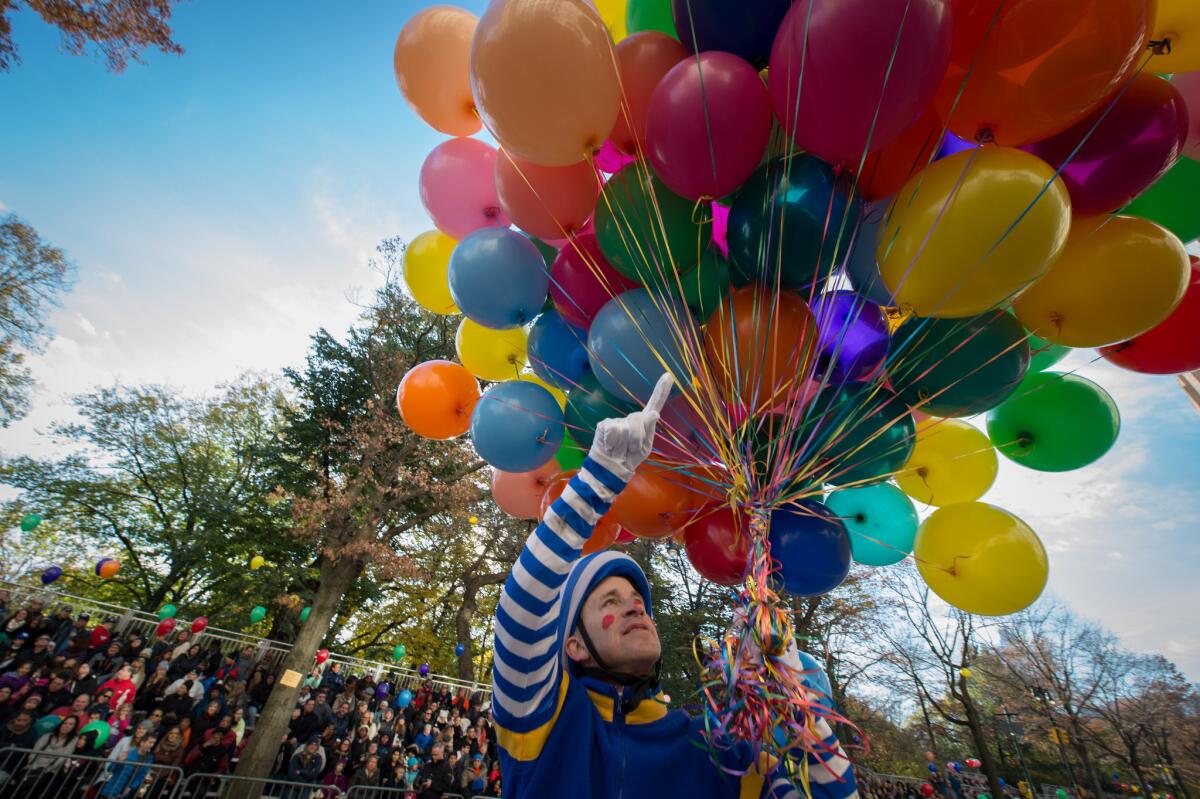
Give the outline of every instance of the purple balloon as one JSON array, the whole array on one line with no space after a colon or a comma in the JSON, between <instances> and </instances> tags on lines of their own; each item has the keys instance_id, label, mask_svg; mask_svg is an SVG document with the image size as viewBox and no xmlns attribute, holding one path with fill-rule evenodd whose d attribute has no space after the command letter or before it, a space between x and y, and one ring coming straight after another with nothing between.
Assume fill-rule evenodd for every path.
<instances>
[{"instance_id":1,"label":"purple balloon","mask_svg":"<svg viewBox=\"0 0 1200 799\"><path fill-rule=\"evenodd\" d=\"M877 370L886 358L889 338L887 321L881 308L867 301L852 291L838 290L817 296L812 308L818 327L818 345L819 361L815 378L819 379L828 371L830 384L839 385L852 381L861 381Z\"/></svg>"},{"instance_id":2,"label":"purple balloon","mask_svg":"<svg viewBox=\"0 0 1200 799\"><path fill-rule=\"evenodd\" d=\"M429 675L430 669L429 664L425 663L420 665L418 672L421 677L425 677Z\"/></svg>"},{"instance_id":3,"label":"purple balloon","mask_svg":"<svg viewBox=\"0 0 1200 799\"><path fill-rule=\"evenodd\" d=\"M390 690L387 683L383 682L376 687L375 696L378 699L383 699L387 697Z\"/></svg>"},{"instance_id":4,"label":"purple balloon","mask_svg":"<svg viewBox=\"0 0 1200 799\"><path fill-rule=\"evenodd\" d=\"M935 160L939 160L963 151L974 149L977 145L954 134L947 130L945 134Z\"/></svg>"},{"instance_id":5,"label":"purple balloon","mask_svg":"<svg viewBox=\"0 0 1200 799\"><path fill-rule=\"evenodd\" d=\"M1058 169L1070 193L1073 215L1085 216L1111 212L1127 204L1167 172L1182 155L1188 131L1188 112L1179 91L1169 82L1151 73L1141 73L1131 82L1125 91L1074 126L1050 138L1023 148Z\"/></svg>"},{"instance_id":6,"label":"purple balloon","mask_svg":"<svg viewBox=\"0 0 1200 799\"><path fill-rule=\"evenodd\" d=\"M858 164L864 152L876 152L908 128L928 104L939 86L950 57L952 22L949 0L795 0L778 31L770 57L769 86L775 112L785 132L803 149L832 164Z\"/></svg>"},{"instance_id":7,"label":"purple balloon","mask_svg":"<svg viewBox=\"0 0 1200 799\"><path fill-rule=\"evenodd\" d=\"M63 573L62 567L56 566L51 566L44 570L40 577L41 581L44 585L49 585L61 577Z\"/></svg>"}]
</instances>

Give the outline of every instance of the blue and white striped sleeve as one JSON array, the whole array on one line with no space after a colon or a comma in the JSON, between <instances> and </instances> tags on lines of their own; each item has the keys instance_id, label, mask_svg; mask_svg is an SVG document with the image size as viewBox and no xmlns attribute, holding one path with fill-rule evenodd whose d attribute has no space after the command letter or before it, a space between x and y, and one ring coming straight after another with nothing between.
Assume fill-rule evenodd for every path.
<instances>
[{"instance_id":1,"label":"blue and white striped sleeve","mask_svg":"<svg viewBox=\"0 0 1200 799\"><path fill-rule=\"evenodd\" d=\"M835 734L825 719L818 718L815 723L815 731L822 737L823 745L820 753L807 753L808 786L812 799L857 799L857 787L852 765L847 758ZM787 777L776 774L764 785L762 799L803 799L804 793L795 787Z\"/></svg>"},{"instance_id":2,"label":"blue and white striped sleeve","mask_svg":"<svg viewBox=\"0 0 1200 799\"><path fill-rule=\"evenodd\" d=\"M560 588L597 523L626 483L623 479L589 456L576 476L571 479L560 498L554 502L535 531L530 535L504 586L496 612L492 698L494 721L509 734L525 733L549 722L558 709L561 675L556 641Z\"/></svg>"}]
</instances>

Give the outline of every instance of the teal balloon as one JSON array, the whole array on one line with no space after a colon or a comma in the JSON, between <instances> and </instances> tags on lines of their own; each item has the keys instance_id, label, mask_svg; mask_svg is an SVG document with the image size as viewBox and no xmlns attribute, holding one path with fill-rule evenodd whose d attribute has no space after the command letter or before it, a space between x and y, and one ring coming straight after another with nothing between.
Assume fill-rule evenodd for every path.
<instances>
[{"instance_id":1,"label":"teal balloon","mask_svg":"<svg viewBox=\"0 0 1200 799\"><path fill-rule=\"evenodd\" d=\"M47 715L38 720L35 724L35 730L38 736L52 732L58 728L62 721L61 717L53 715Z\"/></svg>"},{"instance_id":2,"label":"teal balloon","mask_svg":"<svg viewBox=\"0 0 1200 799\"><path fill-rule=\"evenodd\" d=\"M406 647L402 644L397 644L393 650L393 656L394 660L398 661L403 660L406 655Z\"/></svg>"},{"instance_id":3,"label":"teal balloon","mask_svg":"<svg viewBox=\"0 0 1200 799\"><path fill-rule=\"evenodd\" d=\"M305 608L301 611L299 619L302 624L306 622L311 612L311 606Z\"/></svg>"},{"instance_id":4,"label":"teal balloon","mask_svg":"<svg viewBox=\"0 0 1200 799\"><path fill-rule=\"evenodd\" d=\"M906 405L937 417L963 417L976 415L997 406L1013 393L1029 370L1030 350L1025 330L1011 314L991 312L978 316L955 319L934 319L909 317L894 333L889 350L888 374L892 385Z\"/></svg>"},{"instance_id":5,"label":"teal balloon","mask_svg":"<svg viewBox=\"0 0 1200 799\"><path fill-rule=\"evenodd\" d=\"M168 603L158 610L158 617L161 621L175 617L177 610L176 606Z\"/></svg>"},{"instance_id":6,"label":"teal balloon","mask_svg":"<svg viewBox=\"0 0 1200 799\"><path fill-rule=\"evenodd\" d=\"M1117 405L1105 391L1093 382L1076 375L1053 372L1031 374L1011 397L988 415L986 431L1000 453L1022 466L1041 471L1055 472L1079 469L1097 460L1109 451L1120 433L1120 417Z\"/></svg>"},{"instance_id":7,"label":"teal balloon","mask_svg":"<svg viewBox=\"0 0 1200 799\"><path fill-rule=\"evenodd\" d=\"M262 606L255 606L250 613L250 619L252 623L257 623L262 621L267 615L267 610Z\"/></svg>"},{"instance_id":8,"label":"teal balloon","mask_svg":"<svg viewBox=\"0 0 1200 799\"><path fill-rule=\"evenodd\" d=\"M42 522L42 518L39 514L31 513L23 517L20 521L19 525L21 530L25 532L29 532L35 529Z\"/></svg>"},{"instance_id":9,"label":"teal balloon","mask_svg":"<svg viewBox=\"0 0 1200 799\"><path fill-rule=\"evenodd\" d=\"M802 451L801 462L816 459L819 464L817 472L831 485L863 484L885 480L908 460L915 442L915 422L905 405L891 392L875 383L852 382L841 386L830 386L821 391L805 411L806 420L797 434Z\"/></svg>"},{"instance_id":10,"label":"teal balloon","mask_svg":"<svg viewBox=\"0 0 1200 799\"><path fill-rule=\"evenodd\" d=\"M106 721L98 720L85 725L79 732L81 736L90 732L95 732L96 736L93 745L93 749L101 749L106 743L111 733L111 729Z\"/></svg>"},{"instance_id":11,"label":"teal balloon","mask_svg":"<svg viewBox=\"0 0 1200 799\"><path fill-rule=\"evenodd\" d=\"M567 392L567 400L564 412L565 423L572 438L586 449L591 447L597 425L604 419L623 417L640 408L622 400L605 391L594 374L588 373L579 379L578 384Z\"/></svg>"},{"instance_id":12,"label":"teal balloon","mask_svg":"<svg viewBox=\"0 0 1200 799\"><path fill-rule=\"evenodd\" d=\"M787 290L800 290L825 280L845 258L862 213L860 200L849 195L849 182L835 175L830 165L810 155L798 155L771 160L759 168L735 194L729 215L727 235L730 259L742 275L753 275L762 284Z\"/></svg>"},{"instance_id":13,"label":"teal balloon","mask_svg":"<svg viewBox=\"0 0 1200 799\"><path fill-rule=\"evenodd\" d=\"M918 515L911 499L894 484L881 483L876 485L838 490L828 496L824 502L843 522L849 533L853 559L858 563L870 566L887 566L902 561L912 550L919 523Z\"/></svg>"}]
</instances>

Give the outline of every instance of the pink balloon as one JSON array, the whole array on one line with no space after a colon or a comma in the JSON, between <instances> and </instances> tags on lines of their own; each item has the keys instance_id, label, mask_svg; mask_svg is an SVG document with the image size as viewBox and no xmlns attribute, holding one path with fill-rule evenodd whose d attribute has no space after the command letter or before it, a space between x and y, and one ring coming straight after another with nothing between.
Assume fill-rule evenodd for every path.
<instances>
[{"instance_id":1,"label":"pink balloon","mask_svg":"<svg viewBox=\"0 0 1200 799\"><path fill-rule=\"evenodd\" d=\"M619 528L616 536L614 540L614 544L622 545L632 543L638 537L623 528Z\"/></svg>"},{"instance_id":2,"label":"pink balloon","mask_svg":"<svg viewBox=\"0 0 1200 799\"><path fill-rule=\"evenodd\" d=\"M541 501L547 488L559 474L560 470L555 460L551 459L548 463L530 472L516 473L493 470L491 486L494 499L501 510L513 517L523 519L536 519L539 514Z\"/></svg>"},{"instance_id":3,"label":"pink balloon","mask_svg":"<svg viewBox=\"0 0 1200 799\"><path fill-rule=\"evenodd\" d=\"M468 138L453 138L442 143L433 149L423 163L419 178L421 201L437 228L452 238L460 240L475 230L487 227L507 227L512 223L500 207L493 176L497 150L480 140Z\"/></svg>"},{"instance_id":4,"label":"pink balloon","mask_svg":"<svg viewBox=\"0 0 1200 799\"><path fill-rule=\"evenodd\" d=\"M584 231L562 247L551 268L550 295L556 308L562 317L576 326L587 329L598 312L612 298L639 285L619 273L608 264L601 252L594 233Z\"/></svg>"},{"instance_id":5,"label":"pink balloon","mask_svg":"<svg viewBox=\"0 0 1200 799\"><path fill-rule=\"evenodd\" d=\"M635 161L636 157L624 153L617 148L610 139L606 141L593 159L596 167L601 171L608 174L614 174L627 165Z\"/></svg>"},{"instance_id":6,"label":"pink balloon","mask_svg":"<svg viewBox=\"0 0 1200 799\"><path fill-rule=\"evenodd\" d=\"M775 114L796 145L833 164L844 164L856 168L864 153L877 151L905 130L917 118L933 96L948 65L953 20L947 0L795 0L777 34L770 58L769 83Z\"/></svg>"},{"instance_id":7,"label":"pink balloon","mask_svg":"<svg viewBox=\"0 0 1200 799\"><path fill-rule=\"evenodd\" d=\"M646 126L647 154L656 174L674 192L689 199L724 197L742 184L760 164L767 147L772 125L770 97L757 71L746 61L729 53L710 50L682 61L670 69L655 88L648 111Z\"/></svg>"},{"instance_id":8,"label":"pink balloon","mask_svg":"<svg viewBox=\"0 0 1200 799\"><path fill-rule=\"evenodd\" d=\"M1183 154L1187 157L1200 160L1200 72L1183 73L1174 75L1171 82L1182 97L1187 110L1188 123L1188 132Z\"/></svg>"},{"instance_id":9,"label":"pink balloon","mask_svg":"<svg viewBox=\"0 0 1200 799\"><path fill-rule=\"evenodd\" d=\"M712 241L714 245L724 258L728 259L728 223L730 208L728 206L716 202L712 203L712 218L713 222Z\"/></svg>"}]
</instances>

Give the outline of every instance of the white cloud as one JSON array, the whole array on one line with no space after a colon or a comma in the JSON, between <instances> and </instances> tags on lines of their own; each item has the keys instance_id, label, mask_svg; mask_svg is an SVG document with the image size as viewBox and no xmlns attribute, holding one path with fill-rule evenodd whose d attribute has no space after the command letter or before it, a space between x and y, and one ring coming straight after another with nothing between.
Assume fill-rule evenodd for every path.
<instances>
[{"instance_id":1,"label":"white cloud","mask_svg":"<svg viewBox=\"0 0 1200 799\"><path fill-rule=\"evenodd\" d=\"M81 313L75 313L76 323L79 328L84 331L87 335L95 337L97 335L97 331L94 325Z\"/></svg>"}]
</instances>

